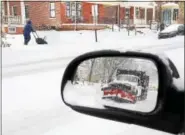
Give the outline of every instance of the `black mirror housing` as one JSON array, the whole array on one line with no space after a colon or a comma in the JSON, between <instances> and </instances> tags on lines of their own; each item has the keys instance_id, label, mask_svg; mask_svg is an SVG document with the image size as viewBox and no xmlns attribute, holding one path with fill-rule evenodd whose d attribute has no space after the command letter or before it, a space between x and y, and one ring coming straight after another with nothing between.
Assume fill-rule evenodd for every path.
<instances>
[{"instance_id":1,"label":"black mirror housing","mask_svg":"<svg viewBox=\"0 0 185 135\"><path fill-rule=\"evenodd\" d=\"M184 118L184 111L183 106L179 108L175 105L173 106L169 104L172 104L171 99L173 98L173 94L177 96L173 99L178 99L175 104L178 102L178 105L183 105L184 105L184 93L179 93L177 89L172 86L172 81L173 76L174 76L170 67L160 56L148 53L136 52L122 52L111 50L104 50L106 51L101 51L91 52L84 54L76 58L71 62L69 64L66 69L64 73L62 82L61 87L61 94L63 102L74 110L78 112L102 118L133 124L139 125L151 128L158 130L176 134L177 133L182 129ZM132 57L143 58L151 60L155 63L158 70L159 76L159 87L156 107L153 111L148 113L144 113L133 111L128 110L111 108L109 109L104 110L93 108L83 107L69 104L65 102L63 92L67 81L71 81L80 63L85 60L100 57L109 57L112 56L117 56L121 57L123 56ZM177 73L175 77L177 77L178 79L179 75ZM177 110L173 110L176 106Z\"/></svg>"}]
</instances>

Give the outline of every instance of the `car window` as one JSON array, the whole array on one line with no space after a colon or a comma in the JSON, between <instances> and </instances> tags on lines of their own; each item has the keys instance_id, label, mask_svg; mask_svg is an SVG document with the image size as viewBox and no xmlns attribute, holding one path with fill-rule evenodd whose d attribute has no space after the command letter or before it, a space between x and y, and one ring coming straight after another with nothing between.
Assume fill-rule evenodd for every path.
<instances>
[{"instance_id":1,"label":"car window","mask_svg":"<svg viewBox=\"0 0 185 135\"><path fill-rule=\"evenodd\" d=\"M119 0L107 1L103 0L93 1L87 0L83 1L25 1L27 0L17 1L5 0L0 2L1 16L1 32L2 76L2 135L86 135L84 134L92 135L96 134L107 135L126 135L135 134L136 127L132 127L130 124L115 122L80 114L65 106L62 100L60 91L61 87L61 81L67 66L71 60L80 55L91 51L106 50L116 50L125 52L131 50L138 52L142 51L150 53L164 54L171 58L177 67L181 80L176 82L177 85L184 87L184 37L176 35L171 31L178 30L184 30L184 14L180 11L184 11L184 3L178 2L178 9L172 5L164 6L167 2L159 1L149 1L145 0L142 2L138 1L117 1ZM75 76L76 80L74 83L83 86L91 86L95 83L103 88L107 90L114 86L130 91L131 90L135 91L141 89L145 85L142 80L134 76L115 77L116 71L125 67L131 67L128 61L115 60L108 59L108 62L103 61L100 65L93 60L89 61L80 67L79 74ZM154 134L162 134L153 130L145 128L138 131L143 135ZM104 70L104 75L100 74L100 69L108 66L109 70ZM142 71L142 67L134 65L132 70L138 69ZM152 71L152 68L146 64L146 68ZM157 81L155 78L153 86L156 87ZM96 92L103 92L99 88ZM85 94L88 89L84 89L84 96ZM83 68L87 65L91 65L87 68ZM167 31L161 34L162 30ZM93 83L88 82L89 78ZM123 105L130 105L123 102ZM93 73L89 71L93 68ZM98 81L101 76L102 80ZM169 25L165 28L161 27Z\"/></svg>"}]
</instances>

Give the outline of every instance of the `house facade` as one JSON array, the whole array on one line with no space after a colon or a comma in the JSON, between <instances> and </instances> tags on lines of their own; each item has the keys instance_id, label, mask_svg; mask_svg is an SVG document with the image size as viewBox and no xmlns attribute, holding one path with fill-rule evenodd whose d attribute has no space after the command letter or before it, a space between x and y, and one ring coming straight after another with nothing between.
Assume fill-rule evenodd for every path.
<instances>
[{"instance_id":1,"label":"house facade","mask_svg":"<svg viewBox=\"0 0 185 135\"><path fill-rule=\"evenodd\" d=\"M46 27L54 28L65 29L65 27L71 27L73 30L77 23L79 28L80 24L81 25L88 27L94 26L95 22L98 27L102 26L106 24L121 24L119 23L125 24L129 21L130 24L141 25L147 25L150 21L155 19L155 3L149 3L141 4L141 2L130 2L126 3L116 2L59 2L61 1L53 2L37 2L15 1L17 2L11 1L3 1L3 26L8 34L9 33L21 34L27 19L31 19L34 26L38 29L45 26Z\"/></svg>"},{"instance_id":2,"label":"house facade","mask_svg":"<svg viewBox=\"0 0 185 135\"><path fill-rule=\"evenodd\" d=\"M157 7L156 9L157 13L157 20L160 22L162 22L166 24L180 23L184 24L184 6L185 2L181 1L172 0L168 0L166 1L156 1Z\"/></svg>"}]
</instances>

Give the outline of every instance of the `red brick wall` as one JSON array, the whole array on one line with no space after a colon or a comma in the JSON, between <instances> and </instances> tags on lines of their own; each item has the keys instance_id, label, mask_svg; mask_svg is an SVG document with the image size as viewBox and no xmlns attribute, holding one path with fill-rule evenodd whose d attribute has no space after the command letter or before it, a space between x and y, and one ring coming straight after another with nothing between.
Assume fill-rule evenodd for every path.
<instances>
[{"instance_id":1,"label":"red brick wall","mask_svg":"<svg viewBox=\"0 0 185 135\"><path fill-rule=\"evenodd\" d=\"M82 4L82 12L83 18L85 21L85 23L93 23L92 10L92 5L94 4L90 3L84 2Z\"/></svg>"},{"instance_id":2,"label":"red brick wall","mask_svg":"<svg viewBox=\"0 0 185 135\"><path fill-rule=\"evenodd\" d=\"M99 4L98 7L98 23L102 23L102 19L100 18L104 18L105 14L105 6L101 4Z\"/></svg>"},{"instance_id":3,"label":"red brick wall","mask_svg":"<svg viewBox=\"0 0 185 135\"><path fill-rule=\"evenodd\" d=\"M65 2L63 3L61 3L61 23L72 23L71 19L66 16L66 6Z\"/></svg>"},{"instance_id":4,"label":"red brick wall","mask_svg":"<svg viewBox=\"0 0 185 135\"><path fill-rule=\"evenodd\" d=\"M61 23L61 6L60 2L55 2L56 16L55 18L50 18L50 2L24 2L26 3L24 4L29 6L29 17L32 21L34 25L43 25L41 24L53 26L60 25Z\"/></svg>"},{"instance_id":5,"label":"red brick wall","mask_svg":"<svg viewBox=\"0 0 185 135\"><path fill-rule=\"evenodd\" d=\"M103 22L107 24L117 23L118 19L118 6L109 6L105 5L104 8L104 15L102 17Z\"/></svg>"},{"instance_id":6,"label":"red brick wall","mask_svg":"<svg viewBox=\"0 0 185 135\"><path fill-rule=\"evenodd\" d=\"M23 27L16 27L16 33L13 34L23 34ZM8 33L8 27L4 27L5 33Z\"/></svg>"},{"instance_id":7,"label":"red brick wall","mask_svg":"<svg viewBox=\"0 0 185 135\"><path fill-rule=\"evenodd\" d=\"M21 16L21 7L20 2L17 1L17 2L10 1L9 3L9 7L10 15L13 15L12 10L13 6L16 6L17 8L17 15L20 16Z\"/></svg>"},{"instance_id":8,"label":"red brick wall","mask_svg":"<svg viewBox=\"0 0 185 135\"><path fill-rule=\"evenodd\" d=\"M86 2L82 2L82 11L83 23L93 23L92 10L92 5L94 4ZM66 5L64 1L62 4L61 2L61 13L62 23L72 23L72 20L68 17L66 15ZM100 6L99 8L101 9L102 7ZM102 14L101 12L100 14Z\"/></svg>"}]
</instances>

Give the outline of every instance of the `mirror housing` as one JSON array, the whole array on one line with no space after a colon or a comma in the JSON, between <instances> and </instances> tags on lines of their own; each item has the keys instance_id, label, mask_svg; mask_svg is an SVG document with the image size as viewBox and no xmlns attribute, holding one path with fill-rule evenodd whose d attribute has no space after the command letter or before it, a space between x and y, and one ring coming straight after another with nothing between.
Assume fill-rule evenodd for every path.
<instances>
[{"instance_id":1,"label":"mirror housing","mask_svg":"<svg viewBox=\"0 0 185 135\"><path fill-rule=\"evenodd\" d=\"M62 99L67 106L78 112L102 118L133 124L139 125L151 128L158 130L176 134L177 133L182 129L184 117L184 111L183 107L179 108L178 108L172 112L172 109L177 105L173 104L174 106L169 105L169 103L172 103L172 99L168 95L174 96L177 95L177 97L174 97L173 101L177 101L179 105L183 105L184 103L184 97L182 97L182 94L179 94L177 89L172 86L172 76L173 71L171 70L169 65L170 65L169 61L160 57L160 56L148 53L138 52L122 52L111 50L104 50L106 51L101 51L91 52L84 54L74 59L67 67L64 73L61 88L61 93ZM147 113L138 112L129 110L113 108L103 110L101 109L72 105L65 102L63 92L65 88L67 82L73 80L73 78L80 63L86 60L99 57L111 57L115 56L124 57L122 56L148 59L154 61L158 70L159 78L159 82L157 102L155 109L151 112ZM179 100L174 100L177 98Z\"/></svg>"}]
</instances>

